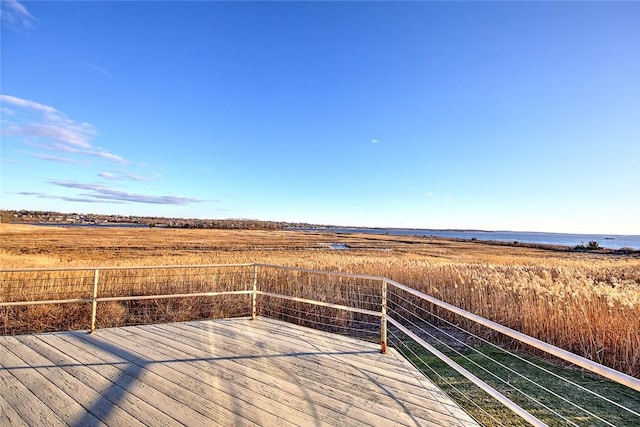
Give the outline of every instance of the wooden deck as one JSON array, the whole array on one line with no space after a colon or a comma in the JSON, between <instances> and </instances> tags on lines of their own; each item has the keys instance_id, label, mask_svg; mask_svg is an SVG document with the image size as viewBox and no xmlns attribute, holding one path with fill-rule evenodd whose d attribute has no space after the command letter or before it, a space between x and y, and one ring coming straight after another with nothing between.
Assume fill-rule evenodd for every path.
<instances>
[{"instance_id":1,"label":"wooden deck","mask_svg":"<svg viewBox=\"0 0 640 427\"><path fill-rule=\"evenodd\" d=\"M473 426L477 425L454 403L393 350L385 355L380 354L378 345L264 318L253 321L243 318L102 329L91 335L83 331L0 337L0 425L60 425L83 426L112 425L270 426L388 426Z\"/></svg>"}]
</instances>

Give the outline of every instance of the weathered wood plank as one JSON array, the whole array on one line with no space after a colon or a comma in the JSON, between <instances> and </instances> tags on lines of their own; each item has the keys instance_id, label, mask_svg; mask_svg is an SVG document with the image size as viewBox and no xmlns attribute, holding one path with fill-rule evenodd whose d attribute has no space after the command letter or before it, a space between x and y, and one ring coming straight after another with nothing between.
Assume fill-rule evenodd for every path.
<instances>
[{"instance_id":1,"label":"weathered wood plank","mask_svg":"<svg viewBox=\"0 0 640 427\"><path fill-rule=\"evenodd\" d=\"M150 403L146 392L152 392L148 386L138 383L136 377L139 373L136 369L132 369L127 361L110 353L112 360L106 361L98 358L91 354L87 357L86 347L80 341L75 340L72 333L56 334L46 337L46 341L51 343L68 355L74 355L75 360L85 365L81 372L88 375L80 375L76 372L77 377L98 392L115 405L123 409L145 425L174 425L178 421L165 413L162 407L157 407ZM96 383L86 382L90 378Z\"/></svg>"},{"instance_id":2,"label":"weathered wood plank","mask_svg":"<svg viewBox=\"0 0 640 427\"><path fill-rule=\"evenodd\" d=\"M396 354L381 355L376 351L367 354L366 351L349 354L338 349L330 349L326 346L316 345L314 340L314 350L304 357L313 359L313 363L310 368L317 367L318 374L327 379L327 371L337 373L337 379L345 379L349 381L351 376L359 373L355 381L366 380L366 375L375 374L383 376L390 381L390 386L394 389L405 390L414 395L426 398L432 397L432 392L436 392L447 398L435 385L427 382L427 387L411 373L414 368L401 362L401 357ZM214 337L225 336L228 344L242 345L244 341L236 341L236 334L216 325L214 330L207 329L209 333L214 332ZM274 340L274 335L270 334L257 339L263 343L268 342L271 347L280 351L288 351L287 343L279 336ZM346 366L345 361L352 364L363 360L362 354L366 354L365 363L359 363L354 371L354 366ZM342 363L336 363L335 359L324 357L315 357L319 355L334 355L339 358ZM185 329L186 325L180 324L168 325L167 331L172 327ZM288 341L290 346L300 342L302 338L296 338ZM206 324L193 326L201 328L209 328ZM206 333L199 341L205 342ZM298 359L294 359L290 363L298 363ZM256 336L248 334L241 337ZM389 365L386 361L396 362ZM400 378L399 384L394 383Z\"/></svg>"},{"instance_id":3,"label":"weathered wood plank","mask_svg":"<svg viewBox=\"0 0 640 427\"><path fill-rule=\"evenodd\" d=\"M73 401L63 392L56 387L44 376L35 370L11 351L16 341L14 337L4 337L0 356L0 365L2 366L3 398L8 401L26 422L33 425L66 425L65 420L77 420L82 416L82 412L76 408L77 402ZM14 378L18 381L10 381Z\"/></svg>"},{"instance_id":4,"label":"weathered wood plank","mask_svg":"<svg viewBox=\"0 0 640 427\"><path fill-rule=\"evenodd\" d=\"M343 403L349 406L364 409L369 414L375 414L381 418L378 422L386 420L400 421L407 425L412 425L411 418L406 416L406 408L395 397L395 393L387 388L377 389L368 386L380 381L376 378L364 375L355 377L350 381L338 383L338 377L343 376L326 375L331 372L331 367L343 361L332 359L328 361L329 367L321 369L322 378L315 378L301 383L300 379L308 375L308 371L316 368L318 364L314 360L311 364L308 355L296 356L294 360L303 359L299 363L300 369L291 368L294 363L287 355L291 353L291 347L268 353L277 356L281 363L273 359L268 362L271 367L282 365L282 369L271 369L268 374L274 378L278 376L282 379L295 378L299 388L305 390L306 395L317 403L325 402L328 407L335 407L337 403ZM182 342L187 344L193 342L187 337L167 332L168 326L174 327L180 327L180 332L189 333L181 325L173 324L149 329L174 342ZM227 339L225 347L232 348L234 352L240 352L244 354L254 354L258 351L265 351L265 346L261 349L255 348L249 343ZM450 414L446 412L443 416L437 412L421 411L420 417L426 425L428 419L441 418L447 418ZM251 366L260 371L265 370L255 359L242 360L242 366ZM202 347L202 338L196 337L197 347ZM374 353L379 357L387 357L378 353ZM416 414L422 407L416 406Z\"/></svg>"},{"instance_id":5,"label":"weathered wood plank","mask_svg":"<svg viewBox=\"0 0 640 427\"><path fill-rule=\"evenodd\" d=\"M18 413L9 402L7 402L0 394L0 426L24 427L28 427L29 425ZM0 378L0 384L4 384L2 380Z\"/></svg>"},{"instance_id":6,"label":"weathered wood plank","mask_svg":"<svg viewBox=\"0 0 640 427\"><path fill-rule=\"evenodd\" d=\"M209 422L213 422L218 425L256 425L249 421L240 419L228 409L212 403L205 393L200 390L195 390L198 394L185 387L184 377L178 373L174 375L159 375L151 367L158 363L148 359L147 355L144 355L144 359L132 359L129 363L135 364L145 371L144 377L141 381L149 384L159 391L174 399L206 417ZM163 372L174 370L170 367L176 364L172 362L164 364L158 364ZM111 344L118 344L111 340L107 340ZM92 344L97 344L91 336ZM82 334L76 335L82 340ZM128 352L130 356L137 356L130 352ZM122 350L127 350L124 346Z\"/></svg>"},{"instance_id":7,"label":"weathered wood plank","mask_svg":"<svg viewBox=\"0 0 640 427\"><path fill-rule=\"evenodd\" d=\"M259 317L260 322L255 322L241 323L248 327L258 329L265 332L272 332L280 336L293 338L308 337L309 341L317 339L322 340L326 340L329 336L332 342L340 344L340 348L355 350L364 347L379 351L381 345L377 342L372 342L356 339L352 337L343 335L330 333L323 331L286 322L266 317Z\"/></svg>"},{"instance_id":8,"label":"weathered wood plank","mask_svg":"<svg viewBox=\"0 0 640 427\"><path fill-rule=\"evenodd\" d=\"M381 355L377 351L367 355L365 363L360 355L350 353L331 355L332 350L340 354L339 349L330 349L326 347L336 345L330 334L328 340L319 332L321 339L313 340L314 353L326 352L332 357L317 357L313 354L302 356L285 362L290 365L299 365L300 369L295 371L298 378L308 377L311 381L305 387L319 387L324 381L335 395L346 390L349 400L356 394L364 398L364 406L368 411L389 414L389 397L398 394L402 395L402 406L395 408L404 412L408 410L426 419L442 420L448 424L455 425L458 418L475 424L451 399L419 373L414 376L415 369L408 361L392 351L386 355ZM217 340L224 327L234 328L229 322L217 322L213 325L208 323L194 324L179 324L163 325L162 331L178 328L187 333L190 326L205 328L207 332L195 340L201 346L206 343L205 337L212 332L209 327L215 328L213 336ZM258 338L257 344L273 346L286 353L291 347L282 347L286 340L291 345L295 345L301 339L280 340L281 336L271 334ZM229 347L242 352L251 352L251 340L238 340L233 330L225 336ZM256 322L242 321L243 336L248 325L256 325ZM285 324L285 328L292 326L299 329L298 333L304 333L307 328ZM370 386L381 381L385 384L383 389ZM374 408L369 404L379 401L384 407ZM398 369L400 376L385 370L384 365L390 370ZM388 360L396 360L390 367L384 362ZM360 342L348 337L342 337L342 341L351 340ZM352 379L354 372L361 373ZM309 376L317 370L317 376ZM313 363L309 363L309 358L313 358ZM333 371L333 375L326 374ZM391 399L391 403L398 403Z\"/></svg>"},{"instance_id":9,"label":"weathered wood plank","mask_svg":"<svg viewBox=\"0 0 640 427\"><path fill-rule=\"evenodd\" d=\"M149 378L153 377L157 381L156 386L163 387L167 384L180 385L180 391L176 397L190 403L197 409L209 414L212 421L219 425L255 425L259 424L243 417L239 414L234 412L233 405L220 405L216 404L223 394L229 394L228 391L212 388L213 384L199 372L194 373L195 378L184 375L181 365L185 362L185 355L181 354L155 361L149 359L149 353L158 343L149 343L150 348L144 349L145 355L143 361L136 362L136 358L131 359L131 363L143 363ZM100 337L90 337L98 347L101 341L113 344L118 342L111 337L105 335L107 330L100 330ZM261 420L266 417L256 412L256 419ZM133 350L126 350L129 355L138 356ZM125 347L134 344L134 339L126 343ZM139 344L139 337L135 337L135 342ZM246 408L246 412L251 412L251 408ZM232 392L228 399L233 399ZM99 353L98 349L93 351Z\"/></svg>"},{"instance_id":10,"label":"weathered wood plank","mask_svg":"<svg viewBox=\"0 0 640 427\"><path fill-rule=\"evenodd\" d=\"M262 345L275 346L279 344L296 347L305 346L310 352L315 353L333 352L340 353L340 357L347 360L358 362L364 359L367 363L361 364L365 369L376 370L380 374L412 384L421 388L422 386L414 377L405 375L406 365L400 364L396 358L380 354L378 346L365 342L359 347L352 347L350 351L344 349L346 345L342 344L350 338L345 337L334 343L334 334L320 333L317 338L308 339L303 328L292 324L293 328L300 328L294 336L289 337L278 334L274 331L263 331L258 328L254 328L255 322L242 322L242 337L249 337ZM238 334L226 325L201 323L193 325L216 335L222 335L232 338ZM369 353L366 358L362 358L362 353ZM394 366L402 370L388 369ZM312 331L311 336L319 331ZM343 373L348 373L352 370L348 370ZM288 324L285 328L291 328ZM349 339L353 342L358 340ZM260 323L264 320L260 319Z\"/></svg>"},{"instance_id":11,"label":"weathered wood plank","mask_svg":"<svg viewBox=\"0 0 640 427\"><path fill-rule=\"evenodd\" d=\"M475 424L473 420L447 395L417 370L412 364L393 349L389 349L389 357L376 355L366 359L366 366L379 366L383 369L382 374L390 372L389 366L395 366L403 373L402 378L403 385L398 389L409 392L403 395L404 403L408 404L412 412L426 407L430 410L436 410L443 409L446 418L448 416ZM370 346L379 351L379 344L365 342L349 337L330 334L316 330L307 332L308 328L296 325L287 324L282 326L282 322L272 319L260 318L260 323L264 322L271 326L264 327L254 322L243 323L244 328L261 333L266 340L272 332L281 340L285 337L299 340L306 339L310 336L318 338L313 340L314 345L328 339L338 341L341 346L347 347L351 341L357 345ZM384 382L391 390L396 389L395 379L391 378L391 383ZM203 328L210 328L214 325L203 323L196 326ZM278 333L278 325L288 332ZM405 388L406 384L416 385L418 388ZM441 407L431 404L431 400L441 403ZM355 362L362 362L363 358L355 356ZM350 359L349 355L341 355L341 359ZM224 323L216 323L215 327L227 325ZM344 373L340 373L336 378L341 379ZM410 380L411 376L415 379L415 383ZM380 365L375 364L380 360Z\"/></svg>"},{"instance_id":12,"label":"weathered wood plank","mask_svg":"<svg viewBox=\"0 0 640 427\"><path fill-rule=\"evenodd\" d=\"M99 401L99 396L86 395L88 388L47 359L43 357L29 345L36 338L23 335L22 339L8 340L5 343L6 348L11 349L14 353L19 354L21 359L29 366L46 378L52 384L51 388L56 391L51 397L50 407L67 423L77 425L103 426L104 424L99 416L94 415L92 408L93 404ZM36 384L39 389L42 384Z\"/></svg>"},{"instance_id":13,"label":"weathered wood plank","mask_svg":"<svg viewBox=\"0 0 640 427\"><path fill-rule=\"evenodd\" d=\"M27 424L32 426L39 425L62 426L66 425L52 410L26 387L21 381L21 377L14 377L10 374L4 375L3 373L0 377L0 389L3 390L3 400L8 403L9 407L13 409Z\"/></svg>"},{"instance_id":14,"label":"weathered wood plank","mask_svg":"<svg viewBox=\"0 0 640 427\"><path fill-rule=\"evenodd\" d=\"M96 344L91 336L83 334L86 339L76 343L76 349L89 350L84 354L90 354L95 362L96 356L100 362L93 364L92 369L106 376L129 393L136 396L148 404L147 409L151 408L149 416L153 418L163 417L165 423L191 425L205 425L211 421L208 417L193 409L189 402L181 402L174 398L181 394L182 388L179 383L163 383L162 379L153 377L145 368L146 360L135 362L136 356L130 353L127 355L130 359L123 363L117 363L112 366L107 365L109 356L113 354L114 347L113 343L95 350ZM117 348L118 354L123 354L123 348Z\"/></svg>"},{"instance_id":15,"label":"weathered wood plank","mask_svg":"<svg viewBox=\"0 0 640 427\"><path fill-rule=\"evenodd\" d=\"M107 380L85 367L82 363L46 342L48 336L50 340L52 335L29 336L24 335L16 337L19 341L37 353L41 359L33 361L42 365L49 364L56 368L48 376L51 381L72 397L102 421L111 426L128 426L143 425L137 419L118 405L117 399L109 400L110 394L101 392L107 387L104 383L110 384ZM77 354L78 350L74 346L73 353ZM67 383L72 383L71 387Z\"/></svg>"},{"instance_id":16,"label":"weathered wood plank","mask_svg":"<svg viewBox=\"0 0 640 427\"><path fill-rule=\"evenodd\" d=\"M272 354L279 355L282 363L292 365L294 369L299 368L300 372L305 374L316 373L317 375L311 379L314 383L319 382L334 385L336 379L344 381L347 386L356 383L361 383L367 380L365 373L353 369L345 364L342 358L345 354L338 349L331 349L327 347L306 351L309 349L295 349L296 342L291 345L272 339L268 347ZM231 336L226 336L224 346L239 352L253 354L260 349L256 347L252 341ZM176 330L175 340L187 339L192 332L181 325L170 325L176 328L160 329L154 329L159 334L169 333ZM358 352L357 356L379 357L377 352L365 352ZM334 375L327 375L327 373L339 373L338 378L334 378ZM264 344L258 343L264 350ZM194 339L199 336L196 332ZM199 342L204 341L200 337ZM285 356L294 356L288 358Z\"/></svg>"},{"instance_id":17,"label":"weathered wood plank","mask_svg":"<svg viewBox=\"0 0 640 427\"><path fill-rule=\"evenodd\" d=\"M8 347L10 355L0 354L0 366L5 362L15 369L0 369L0 425L59 425L72 424L97 425L101 422L110 425L182 425L292 426L297 425L340 426L470 426L477 425L465 413L394 350L385 355L379 354L379 345L265 318L254 321L245 318L130 327L99 330L94 335L78 332L47 334L14 338L0 337L0 353ZM42 384L48 395L36 395L29 390ZM63 406L50 408L54 401L54 395Z\"/></svg>"},{"instance_id":18,"label":"weathered wood plank","mask_svg":"<svg viewBox=\"0 0 640 427\"><path fill-rule=\"evenodd\" d=\"M294 425L308 425L309 423L321 425L334 425L335 418L332 414L318 413L316 417L310 416L305 410L310 405L307 399L296 399L296 395L284 393L282 389L286 385L281 383L276 386L272 382L268 372L254 372L254 376L247 375L248 370L239 368L247 359L243 358L239 363L232 359L221 357L216 359L210 352L194 351L193 347L175 342L168 343L159 336L149 333L147 327L135 329L136 340L145 353L153 349L153 356L159 360L168 358L183 357L183 363L180 367L180 372L184 375L207 380L209 384L223 392L227 392L232 400L242 400L244 412L246 405L257 406L261 411L265 411L282 418L282 422L287 424L292 421ZM127 336L117 338L110 336L105 338L123 345L134 345L128 341ZM111 330L108 334L121 334L122 330ZM262 377L262 382L256 379ZM264 364L262 368L269 368ZM232 369L235 364L237 369ZM230 388L233 392L229 393Z\"/></svg>"}]
</instances>

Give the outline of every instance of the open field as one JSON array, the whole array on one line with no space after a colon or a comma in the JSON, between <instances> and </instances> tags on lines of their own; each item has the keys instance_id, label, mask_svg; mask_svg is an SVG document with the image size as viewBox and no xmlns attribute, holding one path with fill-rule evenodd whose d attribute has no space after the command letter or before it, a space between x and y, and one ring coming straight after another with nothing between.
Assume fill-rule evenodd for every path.
<instances>
[{"instance_id":1,"label":"open field","mask_svg":"<svg viewBox=\"0 0 640 427\"><path fill-rule=\"evenodd\" d=\"M424 291L438 298L636 377L640 376L640 257L572 252L402 236L353 235L313 232L161 229L135 228L36 227L4 224L0 226L0 265L4 268L161 265L257 262L385 276ZM332 242L347 245L350 250L331 250Z\"/></svg>"}]
</instances>

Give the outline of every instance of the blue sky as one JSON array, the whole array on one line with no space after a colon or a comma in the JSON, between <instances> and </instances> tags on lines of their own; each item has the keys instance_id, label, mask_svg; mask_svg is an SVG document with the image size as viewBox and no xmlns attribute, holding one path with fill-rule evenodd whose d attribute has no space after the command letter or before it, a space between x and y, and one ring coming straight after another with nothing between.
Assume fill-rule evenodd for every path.
<instances>
[{"instance_id":1,"label":"blue sky","mask_svg":"<svg viewBox=\"0 0 640 427\"><path fill-rule=\"evenodd\" d=\"M3 0L1 46L1 208L198 218L248 218L361 226L441 228L640 234L640 2L125 2L56 2Z\"/></svg>"}]
</instances>

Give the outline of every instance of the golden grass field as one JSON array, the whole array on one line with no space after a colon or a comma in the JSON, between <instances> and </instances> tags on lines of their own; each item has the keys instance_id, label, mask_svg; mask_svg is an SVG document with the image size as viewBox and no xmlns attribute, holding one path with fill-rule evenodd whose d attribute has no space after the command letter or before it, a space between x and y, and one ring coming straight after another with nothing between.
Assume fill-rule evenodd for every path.
<instances>
[{"instance_id":1,"label":"golden grass field","mask_svg":"<svg viewBox=\"0 0 640 427\"><path fill-rule=\"evenodd\" d=\"M634 376L640 376L640 260L638 256L577 252L404 236L341 234L326 232L164 229L156 228L114 228L52 227L0 224L0 266L4 269L31 268L172 265L254 262L384 276L421 290L433 296L495 321ZM344 243L350 250L331 250L329 243Z\"/></svg>"}]
</instances>

